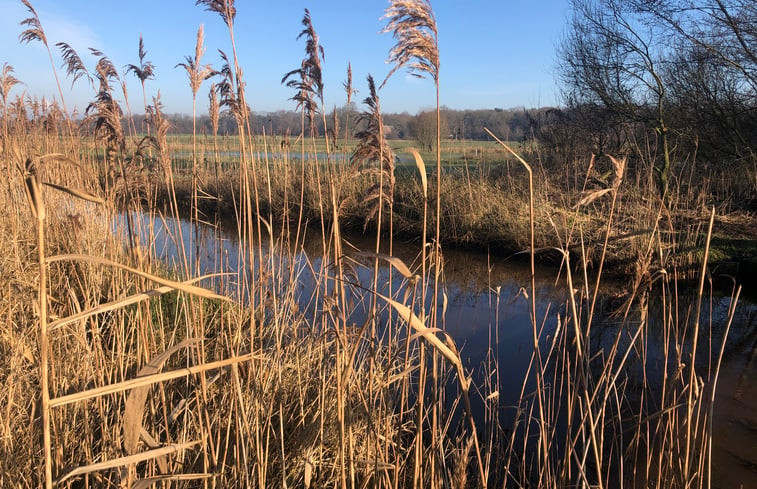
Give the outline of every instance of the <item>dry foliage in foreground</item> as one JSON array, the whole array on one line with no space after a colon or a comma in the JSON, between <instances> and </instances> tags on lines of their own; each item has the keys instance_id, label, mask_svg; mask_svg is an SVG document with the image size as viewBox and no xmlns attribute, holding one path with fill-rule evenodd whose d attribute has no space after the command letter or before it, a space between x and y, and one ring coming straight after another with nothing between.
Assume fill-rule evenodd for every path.
<instances>
[{"instance_id":1,"label":"dry foliage in foreground","mask_svg":"<svg viewBox=\"0 0 757 489\"><path fill-rule=\"evenodd\" d=\"M634 275L613 318L600 311L602 271L618 231L629 218L626 159L604 158L612 179L596 189L588 186L595 160L591 160L581 192L567 193L566 202L551 204L549 179L503 142L499 142L518 169L507 167L508 189L486 178L443 179L437 143L436 183L430 185L423 157L414 151L415 166L403 201L383 134L378 96L373 84L362 123L368 122L350 168L328 149L322 159L304 125L323 110L321 48L308 10L303 20L307 59L286 77L303 112L299 167L285 153L275 164L252 151L242 74L236 56L225 56L217 93L239 126L239 165L201 164L194 136L188 226L182 226L182 211L159 98L145 108L150 125L147 138L120 124L122 111L112 92L118 75L107 57L97 52L97 95L80 130L94 129L94 138L79 135L65 109L27 99L7 100L14 78L4 67L0 204L0 382L0 486L47 487L344 487L706 487L711 473L712 416L719 368L739 292L735 291L724 330L701 351L702 305L714 212L710 216L698 265L699 286L689 305L677 289L677 265L666 251L675 246L676 230L668 217L675 200L638 199L635 216L651 229L629 240ZM516 407L500 404L500 365L487 363L485 380L476 385L452 338L443 330L446 301L441 226L484 232L510 217L530 257L531 283L522 290L529 303L533 350ZM388 28L399 40L389 59L439 80L436 24L428 1L394 1L387 12ZM200 248L201 202L211 181L228 182L239 247L235 257ZM538 238L562 258L560 280L565 286L556 322L540 314L548 305L534 283ZM390 230L377 234L375 250L347 251L341 232L349 207L362 205ZM421 217L418 260L408 265L391 254L396 222L413 213ZM186 61L194 100L205 78L200 30L195 57ZM171 230L176 259L172 267L158 260L157 224ZM243 272L229 277L224 266L201 277L199 257L214 252ZM222 16L234 47L234 1L198 1ZM22 40L47 42L37 12L24 0L31 14ZM646 368L650 337L664 337L663 368ZM301 253L306 233L316 233L324 256L313 261ZM140 40L140 65L130 68L144 83L153 73ZM77 54L64 45L70 75L77 78L83 68ZM357 282L355 270L363 265L373 269L371 284ZM651 302L665 311L661 320L650 321ZM501 203L493 212L474 193ZM388 286L379 282L379 269L390 268ZM159 188L165 195L165 212L154 198ZM368 191L376 197L368 203L358 197ZM435 240L427 239L429 225L435 226ZM315 215L318 229L305 225ZM304 297L301 284L313 282ZM436 208L429 224L428 205ZM715 359L700 369L702 358Z\"/></svg>"}]
</instances>

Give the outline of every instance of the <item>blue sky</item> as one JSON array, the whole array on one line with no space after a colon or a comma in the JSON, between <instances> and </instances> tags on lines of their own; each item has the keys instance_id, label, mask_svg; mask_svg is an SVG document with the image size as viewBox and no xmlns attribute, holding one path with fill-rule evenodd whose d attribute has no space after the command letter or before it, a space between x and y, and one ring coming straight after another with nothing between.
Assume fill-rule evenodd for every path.
<instances>
[{"instance_id":1,"label":"blue sky","mask_svg":"<svg viewBox=\"0 0 757 489\"><path fill-rule=\"evenodd\" d=\"M555 50L569 13L568 0L432 0L439 30L441 103L455 109L554 105L560 102L554 79ZM324 76L326 107L344 105L345 96L342 84L351 61L357 102L366 97L366 75L370 73L380 84L391 67L384 62L393 43L392 35L379 33L385 23L380 19L388 3L383 0L311 0L307 2L284 0L238 0L235 30L238 52L247 85L247 99L253 110L263 112L293 108L292 91L279 83L285 73L298 67L304 53L304 40L298 40L304 8L308 8L325 53ZM69 108L83 111L94 92L81 80L71 89L71 81L66 79L55 43L63 40L75 48L90 70L97 60L86 49L92 47L104 52L120 70L129 63L138 64L138 38L143 34L149 60L156 64L156 79L147 83L148 98L160 91L166 112L191 113L191 94L184 70L173 67L193 52L198 26L204 23L206 52L203 62L220 69L219 48L230 53L229 33L219 16L194 5L194 0L131 0L127 2L108 0L32 0L49 40ZM25 91L40 97L58 97L46 50L41 43L19 45L20 21L29 16L20 0L0 0L0 64L8 62L24 85L16 87L11 95ZM432 81L420 80L399 71L390 80L380 94L383 112L414 112L436 104ZM131 74L127 85L130 105L134 113L143 113L141 87ZM198 94L198 113L206 112L208 81Z\"/></svg>"}]
</instances>

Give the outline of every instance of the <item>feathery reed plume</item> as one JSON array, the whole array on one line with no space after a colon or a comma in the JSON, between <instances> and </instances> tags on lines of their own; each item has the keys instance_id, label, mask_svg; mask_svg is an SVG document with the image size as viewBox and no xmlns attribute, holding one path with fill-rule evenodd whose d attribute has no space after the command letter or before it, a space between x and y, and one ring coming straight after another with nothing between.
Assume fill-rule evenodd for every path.
<instances>
[{"instance_id":1,"label":"feathery reed plume","mask_svg":"<svg viewBox=\"0 0 757 489\"><path fill-rule=\"evenodd\" d=\"M340 123L338 113L335 105L332 112L332 128L328 131L332 138L332 143L335 149L338 144L337 140L339 135L340 129Z\"/></svg>"},{"instance_id":2,"label":"feathery reed plume","mask_svg":"<svg viewBox=\"0 0 757 489\"><path fill-rule=\"evenodd\" d=\"M226 107L228 111L235 119L241 131L243 124L245 112L243 106L241 92L245 84L241 83L238 85L234 83L234 74L228 57L224 51L219 50L219 54L224 62L221 69L217 74L221 76L222 80L216 87L216 91L220 97L220 107Z\"/></svg>"},{"instance_id":3,"label":"feathery reed plume","mask_svg":"<svg viewBox=\"0 0 757 489\"><path fill-rule=\"evenodd\" d=\"M148 106L146 114L148 123L153 129L155 134L151 138L152 143L158 154L158 157L166 177L170 174L171 163L167 140L167 133L171 123L163 116L162 109L162 104L160 101L160 91L157 96L153 98L153 104Z\"/></svg>"},{"instance_id":4,"label":"feathery reed plume","mask_svg":"<svg viewBox=\"0 0 757 489\"><path fill-rule=\"evenodd\" d=\"M101 83L103 80L114 81L120 81L120 77L113 63L103 52L93 48L89 48L92 55L99 58L96 67L96 72ZM111 89L108 83L106 84L109 91Z\"/></svg>"},{"instance_id":5,"label":"feathery reed plume","mask_svg":"<svg viewBox=\"0 0 757 489\"><path fill-rule=\"evenodd\" d=\"M124 78L130 73L134 74L140 82L143 96L143 107L145 111L145 117L147 114L147 105L145 84L147 80L154 79L154 64L146 59L147 53L144 44L143 37L140 33L139 40L139 46L138 53L139 65L131 64L126 65ZM150 135L150 126L145 119L143 122L143 127L146 127L148 138ZM148 147L148 153L151 157L151 151Z\"/></svg>"},{"instance_id":6,"label":"feathery reed plume","mask_svg":"<svg viewBox=\"0 0 757 489\"><path fill-rule=\"evenodd\" d=\"M150 61L146 59L147 53L144 44L143 37L140 33L139 42L139 47L138 51L139 65L131 64L126 65L126 74L133 73L139 80L142 88L143 98L143 105L146 111L147 107L145 84L148 79L149 80L154 79L154 64ZM148 127L148 136L149 134L149 124Z\"/></svg>"},{"instance_id":7,"label":"feathery reed plume","mask_svg":"<svg viewBox=\"0 0 757 489\"><path fill-rule=\"evenodd\" d=\"M220 187L219 183L220 165L220 160L218 152L217 136L219 128L220 112L220 106L218 98L217 89L216 85L213 83L210 87L208 95L208 114L210 121L213 139L213 158L214 164L215 186L217 192ZM216 217L220 219L221 213L220 207L221 199L216 199Z\"/></svg>"},{"instance_id":8,"label":"feathery reed plume","mask_svg":"<svg viewBox=\"0 0 757 489\"><path fill-rule=\"evenodd\" d=\"M285 83L287 87L296 89L296 94L289 99L296 102L296 107L301 110L307 119L312 132L314 132L314 120L318 110L318 106L314 98L314 92L311 83L308 79L304 60L301 68L288 72L282 79L281 83ZM292 77L299 74L299 80Z\"/></svg>"},{"instance_id":9,"label":"feathery reed plume","mask_svg":"<svg viewBox=\"0 0 757 489\"><path fill-rule=\"evenodd\" d=\"M352 96L357 93L357 90L353 89L353 78L352 73L351 62L348 62L347 77L346 81L342 83L347 96L347 106L351 105Z\"/></svg>"},{"instance_id":10,"label":"feathery reed plume","mask_svg":"<svg viewBox=\"0 0 757 489\"><path fill-rule=\"evenodd\" d=\"M36 11L28 0L21 0L24 5L31 14L32 16L25 19L20 22L20 25L29 27L21 33L19 37L20 42L27 43L27 44L33 41L38 41L43 43L47 48L48 44L47 39Z\"/></svg>"},{"instance_id":11,"label":"feathery reed plume","mask_svg":"<svg viewBox=\"0 0 757 489\"><path fill-rule=\"evenodd\" d=\"M146 59L147 53L144 46L143 36L140 33L138 54L139 60L139 65L129 64L126 67L126 73L134 73L144 87L145 80L154 79L154 64Z\"/></svg>"},{"instance_id":12,"label":"feathery reed plume","mask_svg":"<svg viewBox=\"0 0 757 489\"><path fill-rule=\"evenodd\" d=\"M381 116L379 99L372 76L368 74L369 96L363 99L367 109L358 116L358 123L365 123L365 128L355 135L359 141L351 157L353 169L367 175L374 175L379 177L381 183L375 185L369 190L365 201L376 201L376 205L371 209L365 221L364 226L377 214L381 205L385 202L389 205L393 200L393 196L395 180L394 173L394 155L384 136L382 114ZM375 163L377 167L366 167L371 163Z\"/></svg>"},{"instance_id":13,"label":"feathery reed plume","mask_svg":"<svg viewBox=\"0 0 757 489\"><path fill-rule=\"evenodd\" d=\"M110 83L112 78L119 79L118 75L112 63L103 55L96 66L96 77L99 82L99 89L94 101L88 105L85 111L85 116L95 122L95 134L104 140L109 154L122 151L125 146L125 142L121 120L123 113L117 101L113 98ZM103 54L98 51L90 49L95 54Z\"/></svg>"},{"instance_id":14,"label":"feathery reed plume","mask_svg":"<svg viewBox=\"0 0 757 489\"><path fill-rule=\"evenodd\" d=\"M288 87L296 89L296 94L291 98L304 113L308 119L312 135L315 130L314 119L319 110L315 99L323 103L323 87L321 62L325 57L323 47L319 45L318 36L313 27L309 11L306 8L302 23L304 27L297 38L306 37L306 57L302 60L301 67L285 74L281 81Z\"/></svg>"},{"instance_id":15,"label":"feathery reed plume","mask_svg":"<svg viewBox=\"0 0 757 489\"><path fill-rule=\"evenodd\" d=\"M441 157L440 111L439 94L439 67L438 34L435 16L428 0L391 0L382 19L387 19L387 23L381 33L392 33L396 43L390 51L387 61L394 64L381 86L383 87L394 73L405 65L413 76L422 77L427 73L434 81L436 92L437 131L436 164L437 185L436 206L436 230L435 241L438 248L440 239L440 219ZM436 300L438 290L439 266L437 259L435 268L434 301ZM423 239L423 249L425 254L425 238Z\"/></svg>"},{"instance_id":16,"label":"feathery reed plume","mask_svg":"<svg viewBox=\"0 0 757 489\"><path fill-rule=\"evenodd\" d=\"M388 19L387 24L381 33L392 33L397 42L390 52L388 62L395 64L382 83L382 87L395 72L406 65L412 76L423 77L426 73L431 76L435 83L438 83L439 66L438 37L436 22L430 3L426 0L392 0L382 19Z\"/></svg>"},{"instance_id":17,"label":"feathery reed plume","mask_svg":"<svg viewBox=\"0 0 757 489\"><path fill-rule=\"evenodd\" d=\"M381 19L387 19L387 23L381 33L392 33L396 43L389 53L388 62L395 64L383 82L382 87L396 71L405 66L412 75L419 77L429 74L434 81L436 93L437 144L436 149L436 222L435 247L440 246L440 225L441 203L440 195L441 181L441 141L440 118L438 33L435 16L428 0L390 0L390 5ZM439 260L435 260L435 274L433 299L435 305L438 299ZM426 242L424 229L424 236L422 245L424 266L426 258L425 253ZM437 308L432 307L432 313ZM438 257L438 253L433 254Z\"/></svg>"},{"instance_id":18,"label":"feathery reed plume","mask_svg":"<svg viewBox=\"0 0 757 489\"><path fill-rule=\"evenodd\" d=\"M66 68L66 75L72 79L71 88L80 78L84 78L88 80L91 86L93 86L93 81L77 52L68 44L64 42L59 42L55 44L60 50L63 61L62 67Z\"/></svg>"},{"instance_id":19,"label":"feathery reed plume","mask_svg":"<svg viewBox=\"0 0 757 489\"><path fill-rule=\"evenodd\" d=\"M0 152L2 152L8 143L9 135L9 129L10 125L9 120L8 100L10 92L14 86L21 82L12 74L14 70L12 66L7 63L3 63L2 69L0 72L0 101L2 105L2 143L0 143ZM6 165L8 181L11 182L11 165Z\"/></svg>"},{"instance_id":20,"label":"feathery reed plume","mask_svg":"<svg viewBox=\"0 0 757 489\"><path fill-rule=\"evenodd\" d=\"M13 87L21 82L12 74L14 71L13 67L7 63L3 63L2 71L0 73L0 99L5 107L8 101L8 97L10 92Z\"/></svg>"},{"instance_id":21,"label":"feathery reed plume","mask_svg":"<svg viewBox=\"0 0 757 489\"><path fill-rule=\"evenodd\" d=\"M120 82L120 77L112 62L100 50L89 48L92 54L99 57L95 70L95 75L99 83L99 88L94 101L89 104L85 110L85 121L89 122L94 120L95 128L95 137L103 141L106 146L105 161L110 165L108 169L108 176L112 181L114 193L121 185L124 192L123 196L127 205L133 196L129 187L128 173L123 158L126 147L126 140L122 124L123 111L114 97L111 85L112 81ZM132 252L137 247L131 214L127 213L126 218L129 242Z\"/></svg>"},{"instance_id":22,"label":"feathery reed plume","mask_svg":"<svg viewBox=\"0 0 757 489\"><path fill-rule=\"evenodd\" d=\"M315 92L321 101L323 100L323 89L321 61L326 59L323 47L319 45L319 38L313 27L309 10L305 8L302 24L304 28L298 36L298 41L303 35L306 39L306 46L305 50L307 55L305 59L305 67L313 86Z\"/></svg>"},{"instance_id":23,"label":"feathery reed plume","mask_svg":"<svg viewBox=\"0 0 757 489\"><path fill-rule=\"evenodd\" d=\"M192 217L196 223L199 221L199 211L198 206L199 202L198 189L200 180L197 156L196 132L196 116L197 94L203 81L204 81L214 74L214 72L210 65L201 65L201 59L205 52L204 43L204 26L201 24L198 29L194 57L186 56L186 63L180 63L175 66L177 67L181 66L186 70L192 94L192 202L191 206ZM199 255L199 247L198 230L195 234L196 251L198 257ZM197 273L199 273L199 260L196 260Z\"/></svg>"},{"instance_id":24,"label":"feathery reed plume","mask_svg":"<svg viewBox=\"0 0 757 489\"><path fill-rule=\"evenodd\" d=\"M208 95L209 106L208 110L208 114L210 121L213 135L217 134L219 129L220 107L217 92L217 88L215 84L211 84Z\"/></svg>"},{"instance_id":25,"label":"feathery reed plume","mask_svg":"<svg viewBox=\"0 0 757 489\"><path fill-rule=\"evenodd\" d=\"M346 101L345 122L345 147L350 137L349 128L349 116L351 108L352 96L357 93L357 90L353 89L353 80L351 64L352 63L348 62L347 77L346 81L342 83L347 97Z\"/></svg>"},{"instance_id":26,"label":"feathery reed plume","mask_svg":"<svg viewBox=\"0 0 757 489\"><path fill-rule=\"evenodd\" d=\"M205 52L204 43L204 26L201 24L198 30L194 57L188 56L185 57L186 63L177 63L176 67L183 67L186 71L189 81L191 90L194 98L196 96L203 81L207 80L214 72L210 64L202 66L201 59Z\"/></svg>"},{"instance_id":27,"label":"feathery reed plume","mask_svg":"<svg viewBox=\"0 0 757 489\"><path fill-rule=\"evenodd\" d=\"M236 14L236 10L234 4L234 0L197 0L195 4L204 6L207 11L216 12L221 16L227 27L231 27L233 23Z\"/></svg>"}]
</instances>

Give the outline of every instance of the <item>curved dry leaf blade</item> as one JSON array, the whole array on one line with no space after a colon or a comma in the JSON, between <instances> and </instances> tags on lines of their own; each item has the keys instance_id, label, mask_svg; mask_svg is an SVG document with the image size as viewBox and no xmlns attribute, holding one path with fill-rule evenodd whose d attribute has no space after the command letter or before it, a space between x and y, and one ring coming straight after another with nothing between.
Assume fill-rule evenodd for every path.
<instances>
[{"instance_id":1,"label":"curved dry leaf blade","mask_svg":"<svg viewBox=\"0 0 757 489\"><path fill-rule=\"evenodd\" d=\"M136 378L66 395L51 399L49 403L50 408L65 405L92 398L116 393L160 382L163 382L228 366L248 361L255 359L262 360L262 357L252 354L242 355L208 363L183 368L171 371Z\"/></svg>"},{"instance_id":2,"label":"curved dry leaf blade","mask_svg":"<svg viewBox=\"0 0 757 489\"><path fill-rule=\"evenodd\" d=\"M387 387L396 382L405 378L411 374L416 370L420 368L419 365L413 365L398 373L391 376L387 380L384 385Z\"/></svg>"},{"instance_id":3,"label":"curved dry leaf blade","mask_svg":"<svg viewBox=\"0 0 757 489\"><path fill-rule=\"evenodd\" d=\"M105 202L102 198L95 196L84 191L79 189L74 189L70 188L60 185L49 182L42 182L43 185L47 186L66 193L75 197L91 202L100 204L104 204Z\"/></svg>"},{"instance_id":4,"label":"curved dry leaf blade","mask_svg":"<svg viewBox=\"0 0 757 489\"><path fill-rule=\"evenodd\" d=\"M615 189L611 188L606 188L590 192L585 195L573 208L578 208L582 206L586 205L598 199L608 193L612 192Z\"/></svg>"},{"instance_id":5,"label":"curved dry leaf blade","mask_svg":"<svg viewBox=\"0 0 757 489\"><path fill-rule=\"evenodd\" d=\"M364 251L356 254L358 256L381 259L386 261L406 278L413 281L416 277L402 260L396 257L387 254Z\"/></svg>"},{"instance_id":6,"label":"curved dry leaf blade","mask_svg":"<svg viewBox=\"0 0 757 489\"><path fill-rule=\"evenodd\" d=\"M527 172L531 175L532 173L532 169L530 165L517 153L509 146L495 135L488 128L484 127L485 132L486 132L501 146L506 150L513 156L526 168Z\"/></svg>"},{"instance_id":7,"label":"curved dry leaf blade","mask_svg":"<svg viewBox=\"0 0 757 489\"><path fill-rule=\"evenodd\" d=\"M208 299L213 299L227 301L232 301L230 298L213 293L206 289L167 279L150 274L113 261L88 255L78 254L66 254L49 257L47 261L51 263L63 261L81 261L95 263L110 266L124 270L144 278L186 293Z\"/></svg>"},{"instance_id":8,"label":"curved dry leaf blade","mask_svg":"<svg viewBox=\"0 0 757 489\"><path fill-rule=\"evenodd\" d=\"M418 151L414 148L408 148L408 150L414 157L421 179L424 196L425 199L428 195L428 191L427 174L425 164L421 156Z\"/></svg>"},{"instance_id":9,"label":"curved dry leaf blade","mask_svg":"<svg viewBox=\"0 0 757 489\"><path fill-rule=\"evenodd\" d=\"M142 419L144 412L145 403L151 386L147 385L133 389L128 396L125 404L122 422L123 443L124 449L127 454L132 454L136 452L142 426ZM146 365L141 368L136 376L141 377L158 373L163 367L168 358L177 351L201 340L201 338L187 338L178 344L153 357Z\"/></svg>"},{"instance_id":10,"label":"curved dry leaf blade","mask_svg":"<svg viewBox=\"0 0 757 489\"><path fill-rule=\"evenodd\" d=\"M408 307L385 296L378 294L376 295L389 304L403 319L407 320L409 325L419 334L434 347L457 368L462 370L462 364L460 358L443 342L434 334L432 329L427 327Z\"/></svg>"},{"instance_id":11,"label":"curved dry leaf blade","mask_svg":"<svg viewBox=\"0 0 757 489\"><path fill-rule=\"evenodd\" d=\"M160 448L161 444L148 432L143 427L140 432L140 436L147 446L148 449L153 449ZM164 474L168 474L169 470L167 456L160 456L155 459L158 466L159 473Z\"/></svg>"},{"instance_id":12,"label":"curved dry leaf blade","mask_svg":"<svg viewBox=\"0 0 757 489\"><path fill-rule=\"evenodd\" d=\"M616 158L610 155L607 155L613 165L615 174L614 182L613 183L613 187L618 188L623 178L626 162L626 157Z\"/></svg>"},{"instance_id":13,"label":"curved dry leaf blade","mask_svg":"<svg viewBox=\"0 0 757 489\"><path fill-rule=\"evenodd\" d=\"M71 471L64 475L56 481L56 485L64 482L67 480L77 476L132 464L148 460L162 456L180 452L201 444L200 440L179 444L172 444L161 448L123 457L116 458L111 460L79 467Z\"/></svg>"},{"instance_id":14,"label":"curved dry leaf blade","mask_svg":"<svg viewBox=\"0 0 757 489\"><path fill-rule=\"evenodd\" d=\"M136 294L120 299L99 305L68 317L62 318L53 322L48 325L48 332L77 321L82 320L95 315L115 310L170 292L175 288L168 286L164 286L144 292ZM225 274L209 274L186 281L181 282L187 286L205 279L219 276Z\"/></svg>"}]
</instances>

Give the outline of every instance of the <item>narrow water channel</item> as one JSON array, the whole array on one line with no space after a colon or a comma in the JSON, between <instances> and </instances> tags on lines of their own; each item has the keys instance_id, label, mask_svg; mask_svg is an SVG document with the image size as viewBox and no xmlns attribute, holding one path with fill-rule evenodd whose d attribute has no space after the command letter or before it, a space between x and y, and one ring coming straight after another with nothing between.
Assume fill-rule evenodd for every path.
<instances>
[{"instance_id":1,"label":"narrow water channel","mask_svg":"<svg viewBox=\"0 0 757 489\"><path fill-rule=\"evenodd\" d=\"M533 335L529 312L530 269L525 261L466 251L445 250L442 282L443 326L457 344L466 367L473 375L474 384L482 385L488 378L490 391L498 392L498 406L504 417L518 401L533 349ZM739 300L727 341L718 383L713 426L713 487L757 487L757 339L757 303L747 294ZM200 274L224 272L228 274L223 280L204 284L232 295L239 293L250 273L241 264L238 234L234 226L192 226L187 220L180 223L191 270L199 269ZM543 327L541 337L546 343L566 311L564 278L556 268L539 268L536 281L537 315ZM299 301L304 309L308 308L323 257L319 230L311 232L290 260L274 257L279 266L292 267L297 278ZM140 213L134 215L143 242L152 242L155 254L169 267L181 268L177 227L174 221ZM601 326L592 330L591 346L598 351L608 348L622 326L614 313L621 305L617 291L628 284L608 283L603 288L605 297L598 305ZM703 347L718 352L730 304L729 292L713 291L703 300ZM663 347L664 339L654 333L654 327L664 312L651 299L645 365L629 365L630 369L657 369L664 363ZM392 253L412 268L418 262L419 244L394 241ZM370 299L358 287L350 289L350 300L365 307L356 307L348 321L359 325L364 319ZM346 237L345 254L356 256L358 250L375 250L375 238L354 235ZM360 286L371 288L373 279L372 265L362 266L356 264L350 277ZM388 294L389 268L382 262L379 277L381 292ZM698 367L705 371L715 359L708 357ZM681 292L678 297L693 298L693 293ZM263 254L270 254L270 247L263 245Z\"/></svg>"}]
</instances>

